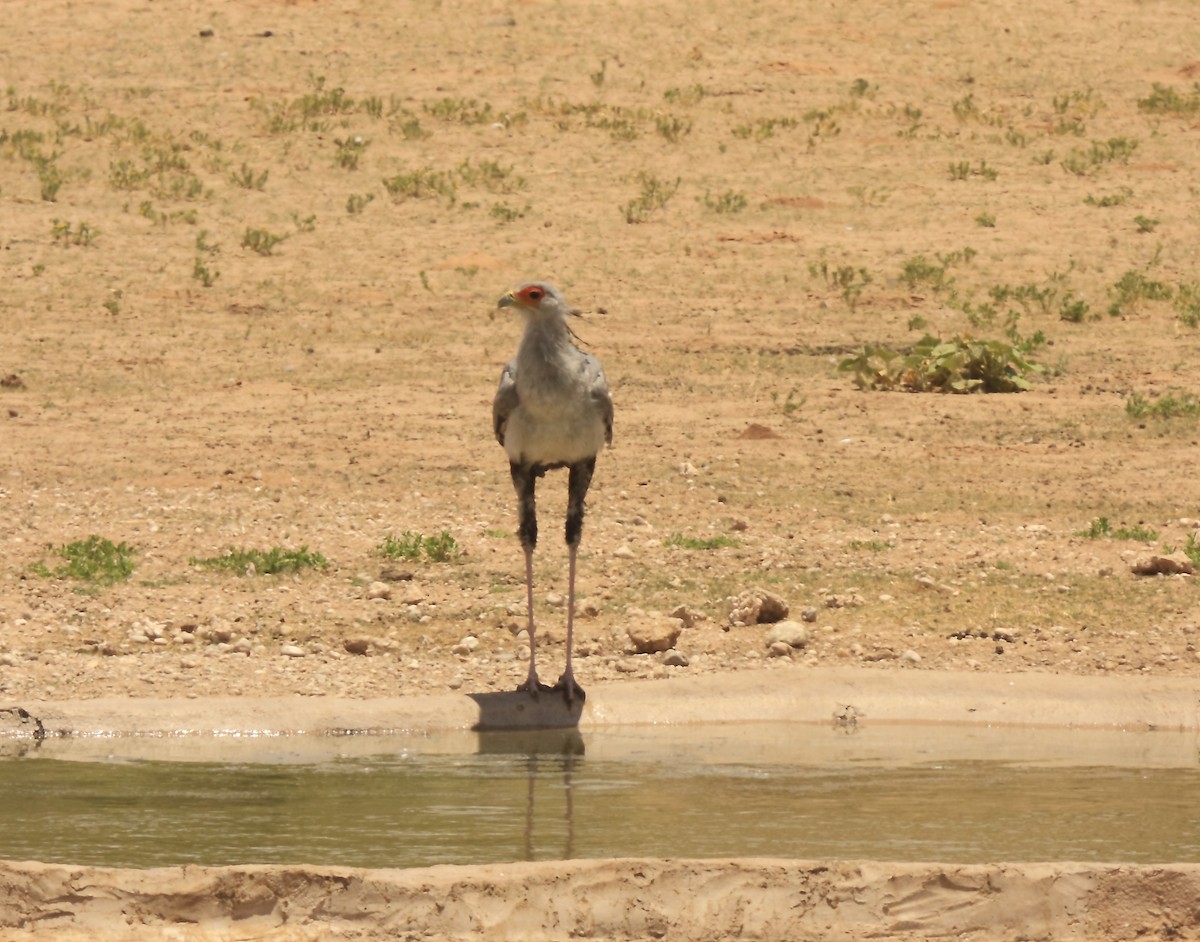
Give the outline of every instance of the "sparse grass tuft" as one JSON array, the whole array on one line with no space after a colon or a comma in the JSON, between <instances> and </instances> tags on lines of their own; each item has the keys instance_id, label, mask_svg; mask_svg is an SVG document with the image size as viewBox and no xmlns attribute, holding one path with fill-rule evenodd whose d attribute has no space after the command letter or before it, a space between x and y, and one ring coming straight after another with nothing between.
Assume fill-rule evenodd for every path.
<instances>
[{"instance_id":1,"label":"sparse grass tuft","mask_svg":"<svg viewBox=\"0 0 1200 942\"><path fill-rule=\"evenodd\" d=\"M1111 316L1121 316L1137 310L1143 302L1170 301L1174 292L1169 284L1148 278L1143 272L1135 270L1127 270L1119 280L1110 287L1109 291L1114 300L1108 309Z\"/></svg>"},{"instance_id":2,"label":"sparse grass tuft","mask_svg":"<svg viewBox=\"0 0 1200 942\"><path fill-rule=\"evenodd\" d=\"M1132 419L1141 420L1149 418L1167 420L1179 418L1200 419L1200 396L1190 392L1167 392L1151 398L1133 392L1127 399L1125 405L1126 414Z\"/></svg>"},{"instance_id":3,"label":"sparse grass tuft","mask_svg":"<svg viewBox=\"0 0 1200 942\"><path fill-rule=\"evenodd\" d=\"M241 245L262 256L270 256L277 245L289 236L273 233L265 229L247 228L244 233Z\"/></svg>"},{"instance_id":4,"label":"sparse grass tuft","mask_svg":"<svg viewBox=\"0 0 1200 942\"><path fill-rule=\"evenodd\" d=\"M190 564L205 569L234 572L239 575L278 574L298 571L311 568L324 569L328 564L326 558L320 553L310 551L305 545L291 551L277 546L265 551L256 549L230 547L222 556L206 558L190 558Z\"/></svg>"},{"instance_id":5,"label":"sparse grass tuft","mask_svg":"<svg viewBox=\"0 0 1200 942\"><path fill-rule=\"evenodd\" d=\"M1094 519L1088 529L1075 532L1077 536L1092 539L1105 539L1128 540L1142 542L1155 542L1160 535L1156 532L1137 524L1131 528L1123 527L1113 529L1108 517L1103 516Z\"/></svg>"},{"instance_id":6,"label":"sparse grass tuft","mask_svg":"<svg viewBox=\"0 0 1200 942\"><path fill-rule=\"evenodd\" d=\"M672 182L664 181L653 175L641 172L636 176L641 186L641 195L621 207L627 224L644 223L653 215L663 209L674 195L680 186L681 177Z\"/></svg>"},{"instance_id":7,"label":"sparse grass tuft","mask_svg":"<svg viewBox=\"0 0 1200 942\"><path fill-rule=\"evenodd\" d=\"M263 190L269 177L269 170L256 171L244 162L240 169L232 173L230 179L235 185L245 189Z\"/></svg>"},{"instance_id":8,"label":"sparse grass tuft","mask_svg":"<svg viewBox=\"0 0 1200 942\"><path fill-rule=\"evenodd\" d=\"M109 585L128 579L135 567L133 560L134 550L125 543L114 544L111 540L91 534L87 539L68 543L54 549L53 554L63 559L62 563L52 570L40 564L33 567L34 571L44 577L67 578L96 585Z\"/></svg>"},{"instance_id":9,"label":"sparse grass tuft","mask_svg":"<svg viewBox=\"0 0 1200 942\"><path fill-rule=\"evenodd\" d=\"M432 562L449 562L461 553L458 543L449 531L443 530L429 538L416 531L405 531L398 536L388 535L377 549L382 556L394 559L417 560L423 555Z\"/></svg>"},{"instance_id":10,"label":"sparse grass tuft","mask_svg":"<svg viewBox=\"0 0 1200 942\"><path fill-rule=\"evenodd\" d=\"M1200 111L1200 83L1195 83L1190 93L1182 93L1172 87L1154 82L1150 95L1137 101L1139 110L1151 114L1180 116L1185 117L1194 115Z\"/></svg>"},{"instance_id":11,"label":"sparse grass tuft","mask_svg":"<svg viewBox=\"0 0 1200 942\"><path fill-rule=\"evenodd\" d=\"M52 222L51 233L56 243L64 248L70 246L92 247L99 234L99 229L86 222L80 222L76 228L72 223L54 219Z\"/></svg>"},{"instance_id":12,"label":"sparse grass tuft","mask_svg":"<svg viewBox=\"0 0 1200 942\"><path fill-rule=\"evenodd\" d=\"M735 547L740 545L738 541L723 534L708 538L698 538L685 536L679 531L663 539L663 545L669 547L676 547L691 550L710 550L729 547Z\"/></svg>"},{"instance_id":13,"label":"sparse grass tuft","mask_svg":"<svg viewBox=\"0 0 1200 942\"><path fill-rule=\"evenodd\" d=\"M703 200L703 204L709 211L719 214L731 214L741 212L747 208L748 200L744 193L728 190L714 197L706 190Z\"/></svg>"},{"instance_id":14,"label":"sparse grass tuft","mask_svg":"<svg viewBox=\"0 0 1200 942\"><path fill-rule=\"evenodd\" d=\"M856 310L859 298L866 286L872 283L873 279L869 272L863 267L844 266L830 267L823 257L818 261L809 263L808 269L810 276L822 280L831 289L838 291L851 311Z\"/></svg>"}]
</instances>

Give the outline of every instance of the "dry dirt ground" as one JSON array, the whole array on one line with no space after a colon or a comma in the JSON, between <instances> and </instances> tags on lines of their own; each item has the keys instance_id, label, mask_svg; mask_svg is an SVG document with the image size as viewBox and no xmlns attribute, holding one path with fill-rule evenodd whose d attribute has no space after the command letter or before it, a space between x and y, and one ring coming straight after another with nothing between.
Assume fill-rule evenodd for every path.
<instances>
[{"instance_id":1,"label":"dry dirt ground","mask_svg":"<svg viewBox=\"0 0 1200 942\"><path fill-rule=\"evenodd\" d=\"M0 349L0 702L30 708L89 697L370 697L509 689L524 673L522 570L504 454L491 438L489 400L520 325L493 313L500 293L526 277L552 278L587 315L576 330L605 364L616 402L615 446L599 461L580 558L582 684L756 670L964 671L1197 676L1200 614L1192 575L1135 575L1139 560L1196 549L1200 239L1200 24L1187 0L904 2L886 4L617 2L116 2L83 5L52 0L0 5L0 269L3 273ZM926 335L1020 344L1040 367L1026 392L964 395L859 389L839 363L876 344L907 353ZM565 556L558 535L566 483L552 475L542 486L543 542L536 569L547 676L561 669ZM748 589L774 592L804 622L804 644L768 650L765 625L731 626L728 598ZM60 550L94 535L130 549L133 573L112 585L70 577ZM327 564L293 573L241 575L197 565L231 550L303 550ZM634 653L628 633L684 607L687 618L672 655ZM454 539L449 560L387 558L380 547L409 533Z\"/></svg>"}]
</instances>

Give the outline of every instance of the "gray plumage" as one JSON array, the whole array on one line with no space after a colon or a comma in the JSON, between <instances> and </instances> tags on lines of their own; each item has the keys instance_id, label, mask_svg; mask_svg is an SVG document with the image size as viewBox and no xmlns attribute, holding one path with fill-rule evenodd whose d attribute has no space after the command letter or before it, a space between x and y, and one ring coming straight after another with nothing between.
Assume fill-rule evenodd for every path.
<instances>
[{"instance_id":1,"label":"gray plumage","mask_svg":"<svg viewBox=\"0 0 1200 942\"><path fill-rule=\"evenodd\" d=\"M525 316L525 329L516 356L504 367L493 403L493 432L509 458L511 476L518 499L519 535L525 554L530 647L530 670L523 688L536 695L542 687L537 680L532 581L532 556L537 540L535 493L536 481L548 471L563 467L569 470L566 536L569 552L569 590L566 667L557 687L564 691L568 704L585 695L573 677L572 658L576 550L581 537L585 498L599 452L612 441L613 402L602 367L595 357L578 349L567 319L576 315L557 288L544 282L525 282L501 297L499 308L515 308Z\"/></svg>"}]
</instances>

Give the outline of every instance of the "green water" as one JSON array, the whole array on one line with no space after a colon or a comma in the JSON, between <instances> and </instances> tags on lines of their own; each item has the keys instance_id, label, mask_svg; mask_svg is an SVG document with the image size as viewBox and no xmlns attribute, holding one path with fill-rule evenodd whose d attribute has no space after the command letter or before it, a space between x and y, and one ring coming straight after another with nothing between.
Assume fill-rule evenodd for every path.
<instances>
[{"instance_id":1,"label":"green water","mask_svg":"<svg viewBox=\"0 0 1200 942\"><path fill-rule=\"evenodd\" d=\"M471 737L448 749L424 751L419 744L355 742L353 752L318 758L278 751L267 761L166 761L121 757L119 743L106 759L79 761L27 749L22 757L0 760L0 858L130 867L182 864L304 863L364 867L402 867L561 858L751 856L965 862L1054 860L1200 863L1200 777L1192 741L1181 741L1167 762L1158 761L1162 737L1109 765L1094 764L1094 739L1078 765L1055 752L1055 761L1008 758L998 739L993 750L982 733L969 748L947 748L948 758L935 758L937 746L899 752L895 731L871 731L852 737L800 726L798 732L721 732L728 749L682 745L670 732L642 731L625 739ZM818 760L782 738L822 737Z\"/></svg>"}]
</instances>

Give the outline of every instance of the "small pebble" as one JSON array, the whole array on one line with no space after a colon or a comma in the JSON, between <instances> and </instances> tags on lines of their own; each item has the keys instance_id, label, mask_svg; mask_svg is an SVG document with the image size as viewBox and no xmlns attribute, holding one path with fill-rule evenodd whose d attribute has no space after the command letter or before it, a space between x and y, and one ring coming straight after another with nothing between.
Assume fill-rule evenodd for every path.
<instances>
[{"instance_id":1,"label":"small pebble","mask_svg":"<svg viewBox=\"0 0 1200 942\"><path fill-rule=\"evenodd\" d=\"M283 644L280 649L280 654L287 657L295 658L304 657L306 653L303 648L293 644Z\"/></svg>"}]
</instances>

